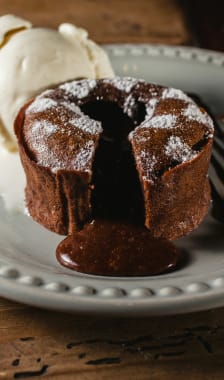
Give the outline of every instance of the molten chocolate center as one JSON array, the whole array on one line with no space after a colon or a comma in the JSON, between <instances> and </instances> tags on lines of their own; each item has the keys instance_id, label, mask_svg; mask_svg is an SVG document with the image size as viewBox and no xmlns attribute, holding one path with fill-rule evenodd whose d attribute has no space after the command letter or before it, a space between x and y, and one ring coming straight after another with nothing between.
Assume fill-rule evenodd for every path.
<instances>
[{"instance_id":1,"label":"molten chocolate center","mask_svg":"<svg viewBox=\"0 0 224 380\"><path fill-rule=\"evenodd\" d=\"M93 218L102 217L111 219L126 219L134 221L138 221L144 224L144 206L142 192L132 152L131 144L128 140L128 135L135 127L134 121L126 115L120 107L114 103L99 101L87 103L81 107L83 112L91 117L91 118L102 122L103 132L100 139L98 148L97 148L93 165L93 179L94 189L92 195L92 200ZM139 124L145 117L145 107L139 107L136 123Z\"/></svg>"},{"instance_id":2,"label":"molten chocolate center","mask_svg":"<svg viewBox=\"0 0 224 380\"><path fill-rule=\"evenodd\" d=\"M179 252L173 244L164 239L155 239L144 226L144 207L142 191L128 135L134 128L135 124L140 124L145 117L145 107L141 105L135 110L135 122L130 118L114 103L100 101L88 102L81 107L83 112L92 118L102 122L103 132L100 139L93 164L93 176L92 180L94 188L91 201L94 221L86 225L84 229L69 236L59 244L56 252L58 261L65 266L76 271L100 275L120 276L155 275L172 269L176 266L179 256Z\"/></svg>"}]
</instances>

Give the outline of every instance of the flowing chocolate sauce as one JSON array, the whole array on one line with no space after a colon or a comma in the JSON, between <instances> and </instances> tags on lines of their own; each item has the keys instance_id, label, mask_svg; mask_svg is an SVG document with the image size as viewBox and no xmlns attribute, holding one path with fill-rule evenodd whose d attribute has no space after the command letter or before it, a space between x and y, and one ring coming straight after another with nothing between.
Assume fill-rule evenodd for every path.
<instances>
[{"instance_id":1,"label":"flowing chocolate sauce","mask_svg":"<svg viewBox=\"0 0 224 380\"><path fill-rule=\"evenodd\" d=\"M56 252L57 259L62 265L76 271L97 275L116 276L143 276L160 274L175 268L179 259L180 252L172 243L164 239L155 239L144 226L144 205L142 192L130 144L127 137L129 133L135 126L133 121L115 104L101 101L87 103L81 107L83 112L92 118L101 121L103 126L103 133L100 139L93 164L93 175L92 184L94 188L91 201L93 214L93 221L85 226L81 231L75 231L58 245ZM135 112L135 123L139 124L145 118L145 110L140 103Z\"/></svg>"},{"instance_id":2,"label":"flowing chocolate sauce","mask_svg":"<svg viewBox=\"0 0 224 380\"><path fill-rule=\"evenodd\" d=\"M103 220L94 220L82 230L66 238L58 245L56 253L57 259L62 265L74 270L90 274L113 276L142 276L159 274L175 268L179 258L179 250L170 242L164 239L159 239L153 238L147 229L139 225Z\"/></svg>"}]
</instances>

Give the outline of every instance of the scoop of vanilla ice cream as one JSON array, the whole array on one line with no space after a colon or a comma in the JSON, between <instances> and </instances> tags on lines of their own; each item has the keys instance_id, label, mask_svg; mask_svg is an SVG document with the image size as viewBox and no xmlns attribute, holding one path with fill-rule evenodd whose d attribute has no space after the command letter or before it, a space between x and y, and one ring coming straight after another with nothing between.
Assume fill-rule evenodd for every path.
<instances>
[{"instance_id":1,"label":"scoop of vanilla ice cream","mask_svg":"<svg viewBox=\"0 0 224 380\"><path fill-rule=\"evenodd\" d=\"M12 34L26 28L30 28L33 26L30 22L20 18L13 15L6 15L1 17L0 18L0 47L5 43L6 43L10 36Z\"/></svg>"},{"instance_id":2,"label":"scoop of vanilla ice cream","mask_svg":"<svg viewBox=\"0 0 224 380\"><path fill-rule=\"evenodd\" d=\"M13 130L14 119L19 109L27 100L46 88L61 82L77 78L89 78L112 77L114 74L108 58L104 50L88 38L88 34L86 30L77 27L71 24L63 24L59 26L58 30L43 28L33 28L29 22L11 15L8 15L0 17L0 120L1 127L0 130L0 138L2 143L6 145L7 149L16 150L16 141Z\"/></svg>"},{"instance_id":3,"label":"scoop of vanilla ice cream","mask_svg":"<svg viewBox=\"0 0 224 380\"><path fill-rule=\"evenodd\" d=\"M4 207L11 212L24 212L24 199L25 175L20 161L13 129L14 119L21 106L28 100L44 89L51 86L67 80L84 77L89 78L112 77L114 74L108 58L104 50L88 38L88 32L71 24L61 24L57 30L42 28L33 28L30 22L11 15L0 16L0 173L0 196L3 200Z\"/></svg>"}]
</instances>

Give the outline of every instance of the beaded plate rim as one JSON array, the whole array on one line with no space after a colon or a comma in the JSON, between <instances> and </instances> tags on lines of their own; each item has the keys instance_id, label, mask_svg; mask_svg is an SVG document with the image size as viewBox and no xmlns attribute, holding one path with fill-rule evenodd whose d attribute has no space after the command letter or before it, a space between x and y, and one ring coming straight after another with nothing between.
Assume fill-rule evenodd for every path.
<instances>
[{"instance_id":1,"label":"beaded plate rim","mask_svg":"<svg viewBox=\"0 0 224 380\"><path fill-rule=\"evenodd\" d=\"M192 60L197 61L201 63L208 63L217 66L224 66L224 53L195 47L186 46L155 44L130 44L126 44L111 44L103 45L109 56L124 56L128 54L136 57L144 55L145 56L147 55L151 57L162 56L169 58L177 57L186 60Z\"/></svg>"},{"instance_id":2,"label":"beaded plate rim","mask_svg":"<svg viewBox=\"0 0 224 380\"><path fill-rule=\"evenodd\" d=\"M34 276L20 269L15 265L0 262L0 295L7 298L27 304L44 308L78 313L105 314L116 316L133 316L173 314L196 311L224 305L224 271L217 274L214 278L208 280L190 282L182 287L169 285L164 284L160 289L155 290L152 285L140 287L135 287L133 281L133 287L127 287L125 281L123 281L123 286L114 286L114 281L110 287L106 287L99 289L95 286L86 285L84 279L79 280L77 285L71 287L64 280L46 281L43 276L38 275ZM141 44L116 44L112 45L103 45L111 58L115 57L130 56L139 57L143 56L172 58L177 57L184 60L196 61L202 64L208 64L224 68L224 54L207 50L197 48L163 45ZM119 282L122 282L122 278L119 278Z\"/></svg>"}]
</instances>

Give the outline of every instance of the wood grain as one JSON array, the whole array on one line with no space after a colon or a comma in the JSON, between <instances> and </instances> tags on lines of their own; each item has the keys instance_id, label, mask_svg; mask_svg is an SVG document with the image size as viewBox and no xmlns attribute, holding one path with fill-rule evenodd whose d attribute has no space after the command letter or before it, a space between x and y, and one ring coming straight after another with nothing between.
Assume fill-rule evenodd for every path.
<instances>
[{"instance_id":1,"label":"wood grain","mask_svg":"<svg viewBox=\"0 0 224 380\"><path fill-rule=\"evenodd\" d=\"M198 379L223 379L224 367L223 357L224 351L224 309L179 316L175 316L140 319L106 319L89 316L77 316L36 309L1 300L0 305L0 379L43 377L49 379L74 379L78 380L101 379L111 379L117 374L122 379L151 379L155 380L168 379L177 380Z\"/></svg>"},{"instance_id":2,"label":"wood grain","mask_svg":"<svg viewBox=\"0 0 224 380\"><path fill-rule=\"evenodd\" d=\"M0 14L9 13L14 13L30 20L35 24L41 26L56 27L63 22L72 22L82 27L87 28L91 37L99 43L138 42L159 42L175 44L183 44L188 42L190 38L186 28L184 18L180 7L176 0L114 0L109 3L104 0L65 0L61 1L57 0L0 0Z\"/></svg>"}]
</instances>

